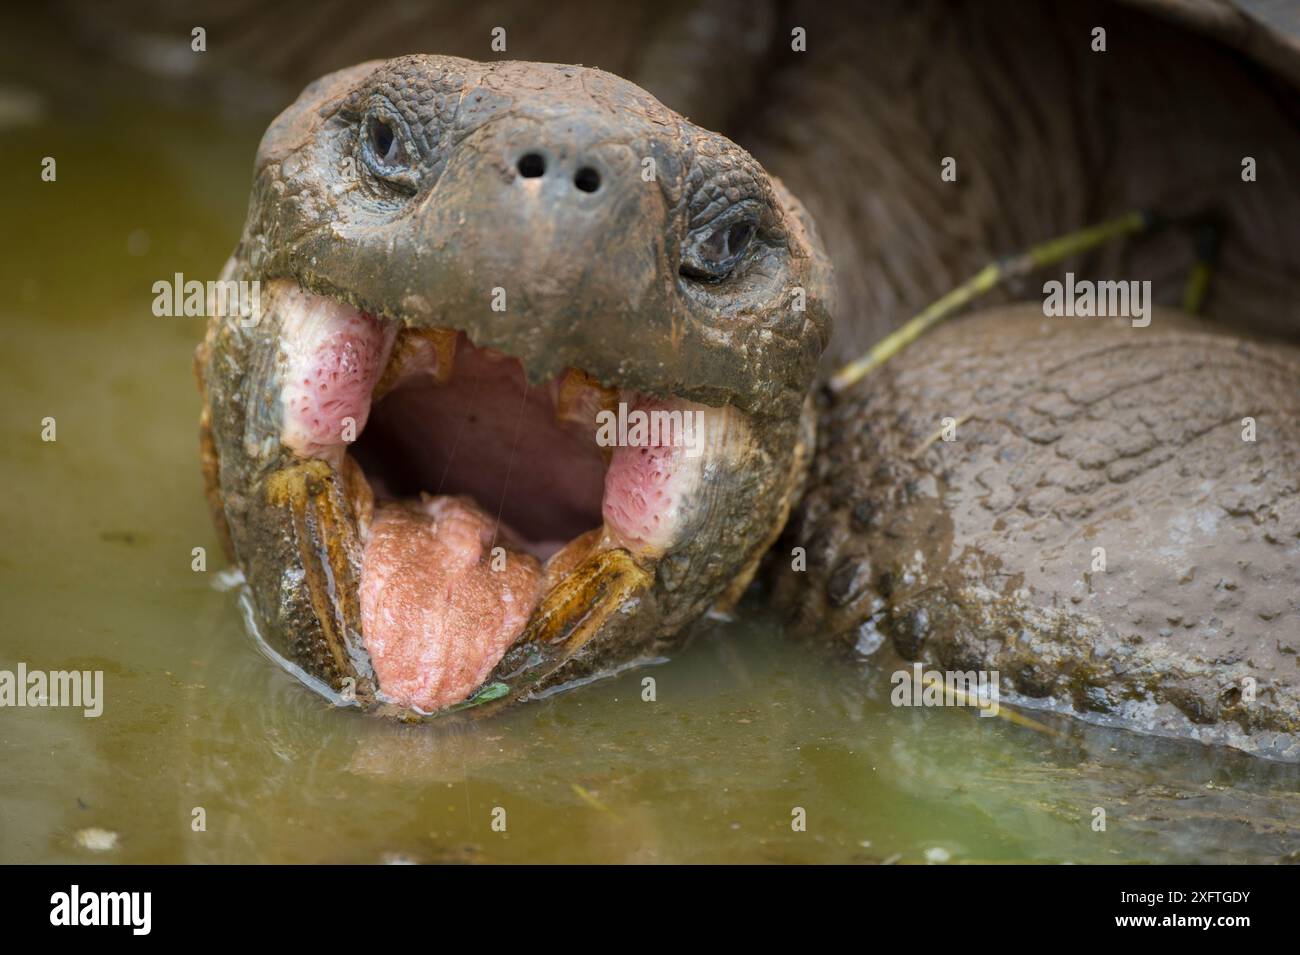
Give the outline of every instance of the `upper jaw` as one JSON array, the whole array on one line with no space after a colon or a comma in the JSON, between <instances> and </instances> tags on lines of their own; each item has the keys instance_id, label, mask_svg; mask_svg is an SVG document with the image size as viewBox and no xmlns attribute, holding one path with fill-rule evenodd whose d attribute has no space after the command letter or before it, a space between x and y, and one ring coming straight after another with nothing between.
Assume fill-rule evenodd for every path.
<instances>
[{"instance_id":1,"label":"upper jaw","mask_svg":"<svg viewBox=\"0 0 1300 955\"><path fill-rule=\"evenodd\" d=\"M417 329L459 328L476 344L517 357L534 385L550 380L578 366L603 383L712 406L734 405L755 416L796 417L817 365L825 324L826 264L809 253L792 209L771 215L784 224L745 276L713 286L681 275L681 182L642 183L636 149L624 149L627 168L607 168L599 207L586 207L583 197L553 203L529 192L531 179L504 184L495 168L512 169L519 139L490 123L458 144L435 182L396 212L375 213L341 183L317 181L341 161L328 142L308 142L292 160L267 169L260 175L243 252L260 276L290 279L303 288ZM285 200L285 194L320 195L316 202Z\"/></svg>"},{"instance_id":2,"label":"upper jaw","mask_svg":"<svg viewBox=\"0 0 1300 955\"><path fill-rule=\"evenodd\" d=\"M402 328L426 331L459 330L477 345L518 359L531 385L542 385L577 367L603 386L715 407L734 406L752 417L797 418L820 353L820 340L806 334L800 315L760 319L763 309L756 305L739 315L720 318L712 303L677 288L677 278L645 287L635 294L619 288L601 289L584 282L556 294L540 293L515 275L509 287L469 281L466 277L485 274L478 265L438 265L438 259L423 260L418 276L386 275L380 285L373 284L374 268L358 264L346 273L347 284L325 278L316 270L330 263L323 257L316 268L278 269L271 272L303 289L369 314L384 315ZM385 251L383 270L395 272ZM513 274L504 266L492 274ZM394 295L394 289L422 289ZM404 254L399 244L394 260Z\"/></svg>"}]
</instances>

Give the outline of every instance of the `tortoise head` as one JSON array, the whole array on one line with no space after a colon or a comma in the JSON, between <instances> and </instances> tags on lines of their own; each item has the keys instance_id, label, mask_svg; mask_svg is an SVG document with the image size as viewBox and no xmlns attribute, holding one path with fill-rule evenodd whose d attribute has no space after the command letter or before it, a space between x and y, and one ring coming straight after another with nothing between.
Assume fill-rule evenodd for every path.
<instances>
[{"instance_id":1,"label":"tortoise head","mask_svg":"<svg viewBox=\"0 0 1300 955\"><path fill-rule=\"evenodd\" d=\"M304 676L359 700L430 712L498 696L514 699L663 651L708 612L736 600L783 523L800 483L812 430L808 394L829 330L831 271L803 207L742 148L674 114L638 87L603 72L573 66L410 56L346 69L313 83L271 126L260 147L246 228L224 278L259 284L257 313L213 316L199 359L205 399L205 455L211 500L246 579L265 642Z\"/></svg>"}]
</instances>

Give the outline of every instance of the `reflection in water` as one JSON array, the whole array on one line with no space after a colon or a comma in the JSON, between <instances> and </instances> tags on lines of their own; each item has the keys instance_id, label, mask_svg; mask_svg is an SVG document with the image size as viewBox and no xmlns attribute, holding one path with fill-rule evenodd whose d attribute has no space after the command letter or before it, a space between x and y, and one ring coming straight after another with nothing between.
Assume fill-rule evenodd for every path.
<instances>
[{"instance_id":1,"label":"reflection in water","mask_svg":"<svg viewBox=\"0 0 1300 955\"><path fill-rule=\"evenodd\" d=\"M1018 861L1226 861L1281 858L1300 849L1300 808L1295 769L1184 743L1144 738L1053 718L1054 738L960 709L894 709L886 704L888 681L810 656L758 616L717 627L672 663L563 694L479 723L411 727L329 707L251 650L234 614L227 614L207 640L210 663L230 674L228 689L186 695L185 731L176 735L177 775L187 793L208 808L209 832L184 839L186 858L198 862L231 860L481 862L551 859L559 861ZM641 679L655 675L658 700L643 702ZM793 808L807 811L807 832L791 830ZM1106 810L1106 832L1091 828L1097 806Z\"/></svg>"}]
</instances>

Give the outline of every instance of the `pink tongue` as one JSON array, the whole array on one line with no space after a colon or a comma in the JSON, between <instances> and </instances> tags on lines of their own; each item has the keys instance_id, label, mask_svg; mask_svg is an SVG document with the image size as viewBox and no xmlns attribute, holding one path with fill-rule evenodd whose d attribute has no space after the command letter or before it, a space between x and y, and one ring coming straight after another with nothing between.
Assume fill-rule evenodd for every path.
<instances>
[{"instance_id":1,"label":"pink tongue","mask_svg":"<svg viewBox=\"0 0 1300 955\"><path fill-rule=\"evenodd\" d=\"M363 636L383 693L402 704L429 712L461 701L470 695L485 679L523 629L540 595L541 569L535 557L507 550L494 561L491 552L494 521L465 497L425 498L420 511L398 505L376 511L364 553L360 595Z\"/></svg>"}]
</instances>

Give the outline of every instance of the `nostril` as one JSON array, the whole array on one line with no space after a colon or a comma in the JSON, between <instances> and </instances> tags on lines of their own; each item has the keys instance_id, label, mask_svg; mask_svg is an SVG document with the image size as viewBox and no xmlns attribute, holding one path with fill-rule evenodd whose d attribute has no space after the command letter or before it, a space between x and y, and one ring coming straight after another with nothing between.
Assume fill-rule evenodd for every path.
<instances>
[{"instance_id":1,"label":"nostril","mask_svg":"<svg viewBox=\"0 0 1300 955\"><path fill-rule=\"evenodd\" d=\"M590 167L582 167L576 173L574 179L574 184L579 190L590 193L593 193L599 189L600 183L600 177L598 172L594 169Z\"/></svg>"},{"instance_id":2,"label":"nostril","mask_svg":"<svg viewBox=\"0 0 1300 955\"><path fill-rule=\"evenodd\" d=\"M518 160L517 167L519 174L526 178L536 178L545 174L546 164L544 157L540 154L534 152L525 154Z\"/></svg>"}]
</instances>

